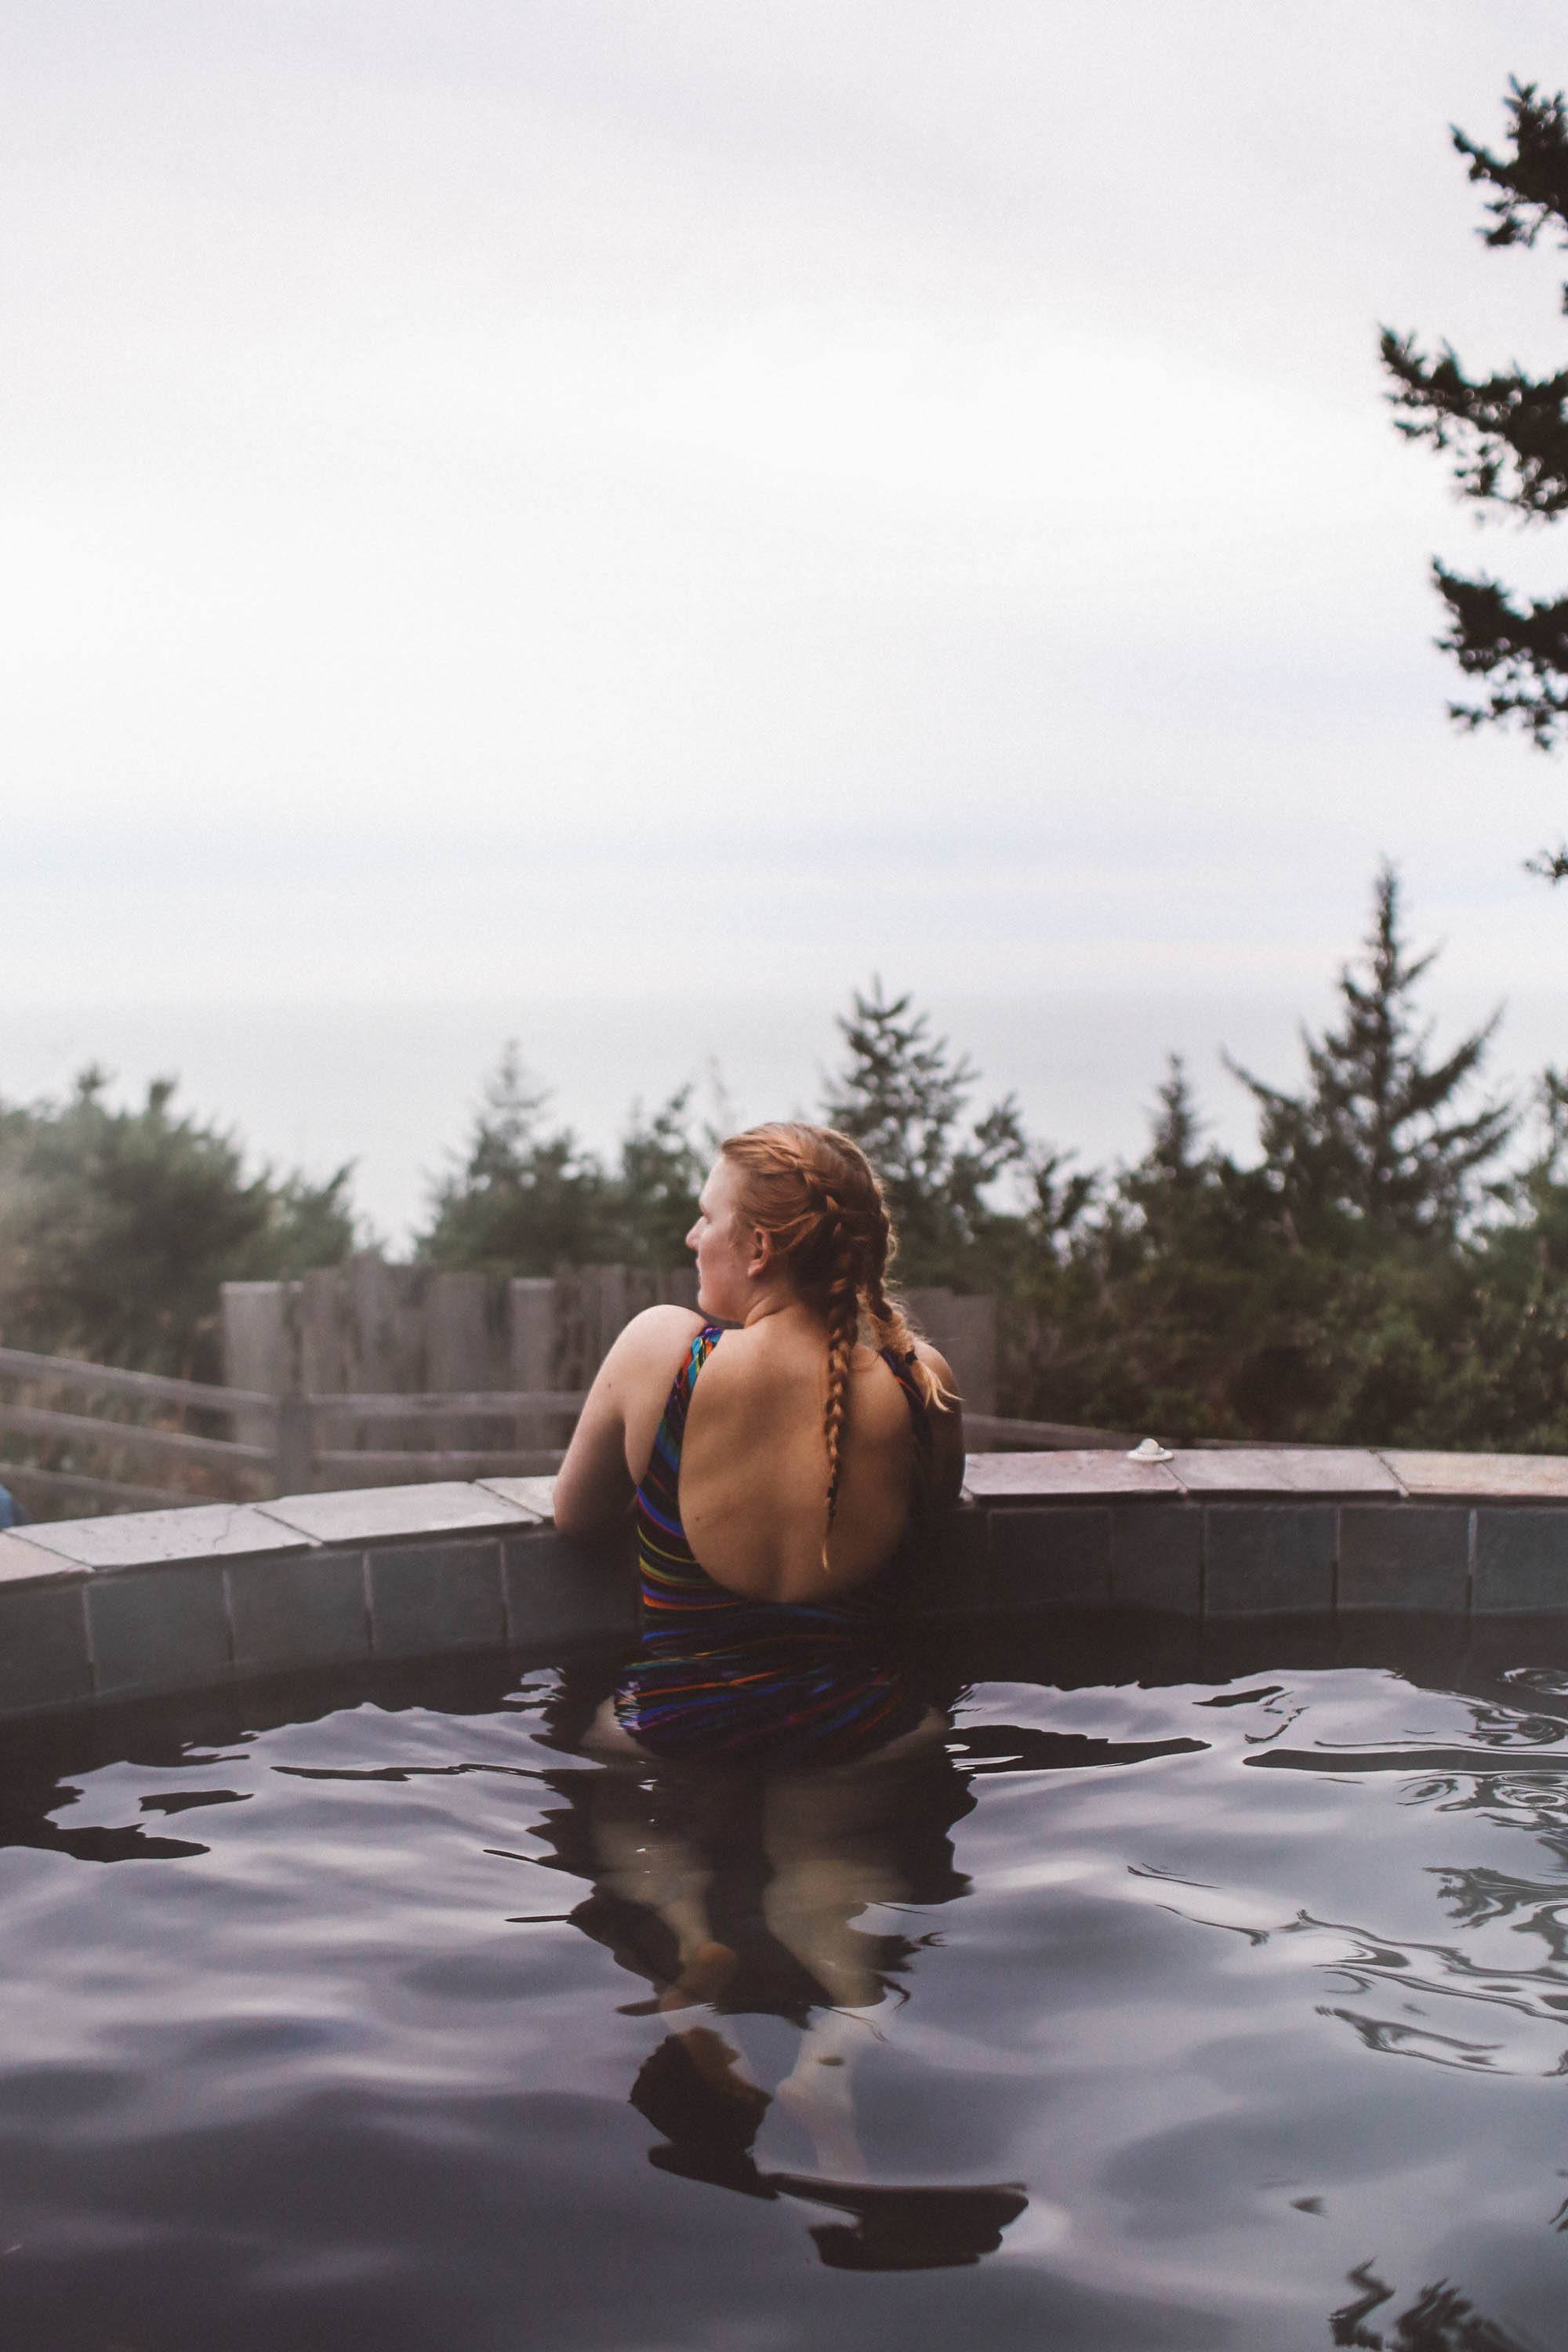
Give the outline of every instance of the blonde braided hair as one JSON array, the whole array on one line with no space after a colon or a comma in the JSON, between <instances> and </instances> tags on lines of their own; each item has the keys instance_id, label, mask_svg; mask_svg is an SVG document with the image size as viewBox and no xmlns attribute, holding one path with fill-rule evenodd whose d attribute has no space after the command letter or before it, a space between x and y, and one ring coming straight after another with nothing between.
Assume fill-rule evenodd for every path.
<instances>
[{"instance_id":1,"label":"blonde braided hair","mask_svg":"<svg viewBox=\"0 0 1568 2352\"><path fill-rule=\"evenodd\" d=\"M837 1130L797 1122L773 1122L733 1135L721 1145L721 1155L738 1171L737 1211L742 1223L769 1234L799 1297L822 1313L828 1333L824 1424L827 1473L822 1564L826 1571L836 1514L850 1363L864 1317L874 1328L879 1347L894 1350L929 1406L946 1411L953 1401L915 1351L913 1333L900 1306L887 1294L886 1275L896 1251L896 1239L880 1183L858 1144Z\"/></svg>"}]
</instances>

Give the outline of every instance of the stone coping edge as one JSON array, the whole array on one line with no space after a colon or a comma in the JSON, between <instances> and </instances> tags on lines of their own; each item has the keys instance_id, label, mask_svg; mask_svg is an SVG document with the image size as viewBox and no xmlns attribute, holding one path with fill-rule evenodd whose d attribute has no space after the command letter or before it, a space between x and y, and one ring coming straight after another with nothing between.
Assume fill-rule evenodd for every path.
<instances>
[{"instance_id":1,"label":"stone coping edge","mask_svg":"<svg viewBox=\"0 0 1568 2352\"><path fill-rule=\"evenodd\" d=\"M636 1587L625 1545L584 1547L558 1535L549 1520L549 1480L503 1480L376 1489L47 1524L0 1533L0 1719L337 1665L502 1648L544 1655L593 1641L630 1640L635 1631ZM1150 1465L1120 1455L972 1455L968 1496L917 1570L911 1607L928 1621L1099 1610L1208 1619L1412 1612L1452 1617L1568 1614L1568 1459L1295 1449L1214 1449Z\"/></svg>"}]
</instances>

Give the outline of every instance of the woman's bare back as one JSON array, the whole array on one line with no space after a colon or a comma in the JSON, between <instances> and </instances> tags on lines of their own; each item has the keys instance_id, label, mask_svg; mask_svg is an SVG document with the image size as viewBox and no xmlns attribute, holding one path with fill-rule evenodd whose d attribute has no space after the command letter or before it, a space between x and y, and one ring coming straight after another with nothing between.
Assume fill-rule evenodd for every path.
<instances>
[{"instance_id":1,"label":"woman's bare back","mask_svg":"<svg viewBox=\"0 0 1568 2352\"><path fill-rule=\"evenodd\" d=\"M897 1547L908 1521L916 1467L909 1404L889 1365L870 1349L857 1346L851 1362L845 1407L837 1512L824 1570L822 1549L826 1516L824 1352L816 1334L775 1318L722 1336L693 1386L686 1426L679 1491L681 1520L694 1557L716 1581L756 1599L792 1602L829 1597L873 1576Z\"/></svg>"}]
</instances>

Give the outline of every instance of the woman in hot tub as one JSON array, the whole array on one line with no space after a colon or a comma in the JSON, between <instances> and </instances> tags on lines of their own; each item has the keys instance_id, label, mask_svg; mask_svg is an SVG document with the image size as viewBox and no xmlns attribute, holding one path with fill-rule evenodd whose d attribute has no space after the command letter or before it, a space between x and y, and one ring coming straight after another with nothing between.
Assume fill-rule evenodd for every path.
<instances>
[{"instance_id":1,"label":"woman in hot tub","mask_svg":"<svg viewBox=\"0 0 1568 2352\"><path fill-rule=\"evenodd\" d=\"M963 1470L963 1428L950 1369L936 1349L914 1338L884 1286L894 1238L881 1188L858 1146L830 1129L777 1122L727 1139L703 1189L689 1244L697 1255L698 1312L666 1305L640 1314L616 1340L591 1390L555 1486L554 1520L566 1535L600 1534L635 1508L641 1585L640 1649L595 1727L593 1745L652 1758L755 1762L773 1769L836 1766L898 1755L940 1738L946 1726L900 1666L890 1633L907 1533L931 1510L956 1500Z\"/></svg>"}]
</instances>

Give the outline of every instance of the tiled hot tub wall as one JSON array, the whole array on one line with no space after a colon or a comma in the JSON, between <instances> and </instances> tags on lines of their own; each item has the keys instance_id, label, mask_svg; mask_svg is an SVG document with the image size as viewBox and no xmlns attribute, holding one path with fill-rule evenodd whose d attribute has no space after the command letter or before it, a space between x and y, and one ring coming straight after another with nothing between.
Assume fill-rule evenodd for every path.
<instances>
[{"instance_id":1,"label":"tiled hot tub wall","mask_svg":"<svg viewBox=\"0 0 1568 2352\"><path fill-rule=\"evenodd\" d=\"M141 1697L287 1671L506 1646L543 1656L591 1639L631 1634L635 1588L625 1549L586 1549L552 1530L548 1480L500 1479L480 1484L395 1487L49 1524L0 1535L0 1718L91 1702ZM914 1604L928 1618L1075 1610L1153 1612L1191 1618L1415 1610L1450 1616L1568 1613L1568 1458L1247 1448L1181 1452L1153 1465L1112 1453L972 1455L965 1500L920 1570Z\"/></svg>"}]
</instances>

